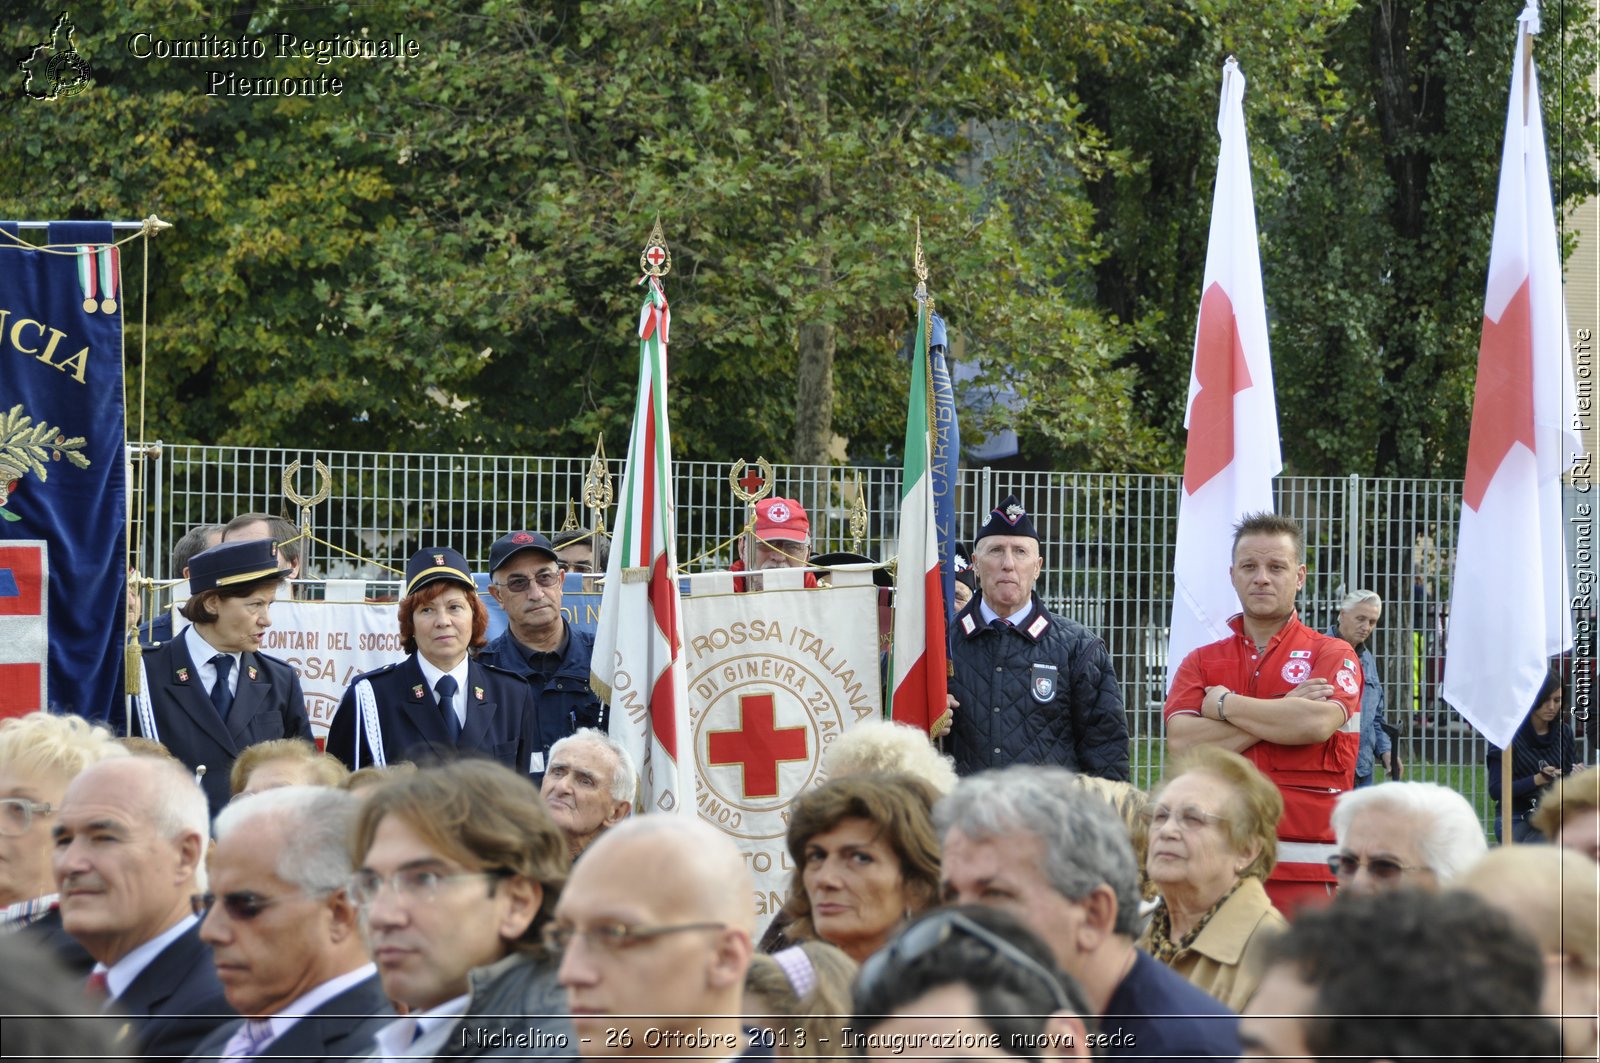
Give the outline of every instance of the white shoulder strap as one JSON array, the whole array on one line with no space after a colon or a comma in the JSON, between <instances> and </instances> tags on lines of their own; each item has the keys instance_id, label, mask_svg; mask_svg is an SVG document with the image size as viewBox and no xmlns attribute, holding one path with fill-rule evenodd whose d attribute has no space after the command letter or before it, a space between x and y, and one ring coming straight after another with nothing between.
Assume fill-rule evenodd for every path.
<instances>
[{"instance_id":1,"label":"white shoulder strap","mask_svg":"<svg viewBox=\"0 0 1600 1063\"><path fill-rule=\"evenodd\" d=\"M369 680L363 679L356 684L356 703L360 716L361 725L366 737L368 747L372 754L373 766L382 768L386 766L381 725L374 695ZM356 734L354 767L359 769L360 735Z\"/></svg>"},{"instance_id":2,"label":"white shoulder strap","mask_svg":"<svg viewBox=\"0 0 1600 1063\"><path fill-rule=\"evenodd\" d=\"M145 662L141 656L139 668L140 672L139 691L135 698L141 736L158 743L160 740L151 702L149 678Z\"/></svg>"}]
</instances>

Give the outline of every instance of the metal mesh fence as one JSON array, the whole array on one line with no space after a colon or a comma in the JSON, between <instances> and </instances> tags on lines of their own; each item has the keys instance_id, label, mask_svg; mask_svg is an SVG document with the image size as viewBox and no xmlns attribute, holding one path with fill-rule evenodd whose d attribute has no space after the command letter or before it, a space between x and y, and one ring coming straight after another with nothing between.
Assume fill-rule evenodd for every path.
<instances>
[{"instance_id":1,"label":"metal mesh fence","mask_svg":"<svg viewBox=\"0 0 1600 1063\"><path fill-rule=\"evenodd\" d=\"M299 522L299 508L284 497L283 471L294 461L302 462L293 490L305 497L317 490L313 462L327 466L329 496L311 511L313 532L334 547L305 543L312 573L326 577L383 579L423 545L449 544L481 567L496 536L521 527L552 533L564 524L571 499L581 525L592 519L580 504L587 458L382 453L168 445L138 462L137 563L146 574L172 579L167 559L175 539L196 524L221 523L247 510L275 513ZM1358 587L1376 590L1385 601L1385 615L1372 641L1388 698L1388 721L1400 727L1409 777L1435 779L1461 791L1489 818L1481 739L1441 699L1444 623L1460 498L1460 481L1281 476L1276 484L1278 511L1299 519L1306 532L1308 576L1301 602L1303 620L1324 630L1333 624L1341 593ZM1149 785L1166 763L1160 718L1180 481L1176 476L975 469L962 470L958 496L961 529L969 535L984 513L1013 491L1024 500L1044 539L1045 569L1038 588L1052 610L1073 616L1104 636L1126 694L1137 783ZM775 492L801 501L811 514L815 550L852 549L849 515L859 487L869 518L862 549L879 559L892 556L897 540L899 468L776 466ZM675 471L680 557L691 570L725 567L733 557L729 542L744 525L745 505L732 494L727 465L679 461ZM608 464L619 492L623 461Z\"/></svg>"}]
</instances>

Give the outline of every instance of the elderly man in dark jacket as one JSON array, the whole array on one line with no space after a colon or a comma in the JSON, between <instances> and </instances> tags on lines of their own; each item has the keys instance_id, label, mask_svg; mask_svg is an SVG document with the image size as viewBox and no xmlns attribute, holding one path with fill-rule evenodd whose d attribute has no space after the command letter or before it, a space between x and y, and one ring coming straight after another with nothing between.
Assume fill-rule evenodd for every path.
<instances>
[{"instance_id":1,"label":"elderly man in dark jacket","mask_svg":"<svg viewBox=\"0 0 1600 1063\"><path fill-rule=\"evenodd\" d=\"M949 744L960 775L1016 763L1055 764L1089 775L1121 781L1129 780L1129 740L1122 694L1105 645L1092 631L1072 620L1051 614L1032 590L1042 570L1038 532L1016 496L1009 496L986 520L974 541L973 560L981 591L956 617L951 634L952 677L948 688L955 705Z\"/></svg>"}]
</instances>

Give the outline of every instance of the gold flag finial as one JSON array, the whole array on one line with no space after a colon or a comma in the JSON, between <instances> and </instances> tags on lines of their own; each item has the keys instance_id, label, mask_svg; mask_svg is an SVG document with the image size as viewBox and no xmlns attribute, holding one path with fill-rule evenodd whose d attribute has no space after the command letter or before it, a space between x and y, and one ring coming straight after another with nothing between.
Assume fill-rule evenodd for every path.
<instances>
[{"instance_id":1,"label":"gold flag finial","mask_svg":"<svg viewBox=\"0 0 1600 1063\"><path fill-rule=\"evenodd\" d=\"M314 460L313 466L315 490L310 497L300 495L295 487L295 480L303 464L298 459L286 467L282 475L282 493L289 502L299 508L300 517L298 527L301 536L307 540L301 550L301 563L299 571L304 578L310 571L311 512L314 507L327 500L331 493L331 474L328 466L319 459Z\"/></svg>"},{"instance_id":2,"label":"gold flag finial","mask_svg":"<svg viewBox=\"0 0 1600 1063\"><path fill-rule=\"evenodd\" d=\"M644 274L658 278L666 276L671 270L671 253L666 244L659 216L657 216L654 226L640 257L640 267Z\"/></svg>"},{"instance_id":3,"label":"gold flag finial","mask_svg":"<svg viewBox=\"0 0 1600 1063\"><path fill-rule=\"evenodd\" d=\"M729 479L734 495L748 505L752 505L772 492L774 475L773 466L763 457L758 457L756 464L759 471L748 469L748 464L743 458L736 461L729 474Z\"/></svg>"},{"instance_id":4,"label":"gold flag finial","mask_svg":"<svg viewBox=\"0 0 1600 1063\"><path fill-rule=\"evenodd\" d=\"M861 554L868 525L868 511L865 501L862 479L858 473L854 482L857 488L856 497L851 508L849 524L853 545L853 551Z\"/></svg>"},{"instance_id":5,"label":"gold flag finial","mask_svg":"<svg viewBox=\"0 0 1600 1063\"><path fill-rule=\"evenodd\" d=\"M560 529L560 532L576 531L580 529L576 514L576 510L574 500L569 496L566 505L566 510L565 519Z\"/></svg>"},{"instance_id":6,"label":"gold flag finial","mask_svg":"<svg viewBox=\"0 0 1600 1063\"><path fill-rule=\"evenodd\" d=\"M919 301L926 297L926 285L929 275L920 234L920 215L915 219L914 254L913 270L918 282L916 292L916 296Z\"/></svg>"},{"instance_id":7,"label":"gold flag finial","mask_svg":"<svg viewBox=\"0 0 1600 1063\"><path fill-rule=\"evenodd\" d=\"M603 433L597 436L597 446L583 484L583 504L592 514L592 530L597 533L605 527L605 511L613 504L614 496L612 481L603 446Z\"/></svg>"}]
</instances>

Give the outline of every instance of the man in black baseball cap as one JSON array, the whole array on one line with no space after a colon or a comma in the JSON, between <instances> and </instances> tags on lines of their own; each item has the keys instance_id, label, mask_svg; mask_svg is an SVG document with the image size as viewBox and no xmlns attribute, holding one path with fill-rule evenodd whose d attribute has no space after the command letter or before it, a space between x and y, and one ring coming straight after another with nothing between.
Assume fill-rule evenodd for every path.
<instances>
[{"instance_id":1,"label":"man in black baseball cap","mask_svg":"<svg viewBox=\"0 0 1600 1063\"><path fill-rule=\"evenodd\" d=\"M1129 780L1129 740L1122 693L1104 642L1083 624L1050 612L1033 589L1043 569L1039 532L1018 497L1011 494L988 514L974 541L972 560L980 590L955 617L951 645L949 693L956 701L950 735L950 751L962 776L1015 763L1056 764L1089 775L1123 781Z\"/></svg>"},{"instance_id":2,"label":"man in black baseball cap","mask_svg":"<svg viewBox=\"0 0 1600 1063\"><path fill-rule=\"evenodd\" d=\"M571 627L561 610L565 572L549 539L538 533L520 529L496 539L489 556L490 592L508 617L508 629L479 653L478 661L520 675L527 683L536 708L536 726L528 738L533 748L532 775L541 778L553 743L583 727L606 729L606 710L589 685L593 635Z\"/></svg>"}]
</instances>

